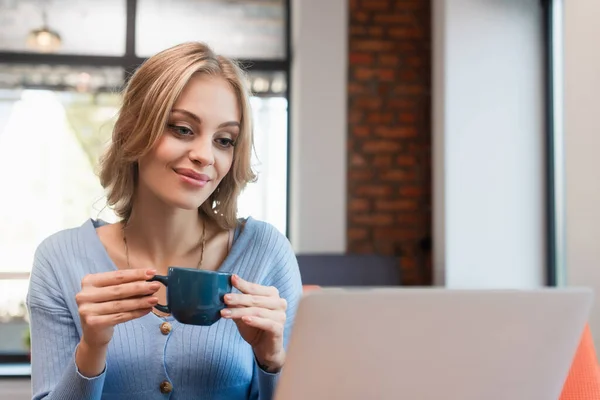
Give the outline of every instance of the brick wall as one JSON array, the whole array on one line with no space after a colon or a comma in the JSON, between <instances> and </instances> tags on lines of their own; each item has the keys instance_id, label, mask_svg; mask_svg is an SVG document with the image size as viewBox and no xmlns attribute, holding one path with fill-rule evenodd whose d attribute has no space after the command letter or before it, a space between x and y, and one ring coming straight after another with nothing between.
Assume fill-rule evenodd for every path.
<instances>
[{"instance_id":1,"label":"brick wall","mask_svg":"<svg viewBox=\"0 0 600 400\"><path fill-rule=\"evenodd\" d=\"M348 111L348 253L373 253L399 256L405 285L426 285L431 283L431 270L425 249L431 235L431 62L431 0L350 0L349 41Z\"/></svg>"}]
</instances>

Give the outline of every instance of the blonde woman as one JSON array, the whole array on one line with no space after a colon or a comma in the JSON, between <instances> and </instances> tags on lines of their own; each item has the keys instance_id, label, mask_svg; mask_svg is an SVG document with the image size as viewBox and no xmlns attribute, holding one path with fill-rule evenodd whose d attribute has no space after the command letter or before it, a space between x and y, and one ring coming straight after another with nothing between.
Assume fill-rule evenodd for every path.
<instances>
[{"instance_id":1,"label":"blonde woman","mask_svg":"<svg viewBox=\"0 0 600 400\"><path fill-rule=\"evenodd\" d=\"M131 78L124 93L123 104L114 129L111 146L101 161L100 179L121 222L113 224L91 219L78 228L61 231L44 240L36 251L27 301L30 313L32 340L32 382L34 399L86 400L97 399L270 399L285 359L285 348L302 287L296 259L287 239L269 224L250 218L240 221L236 216L237 198L246 183L255 178L250 167L252 140L251 113L243 73L233 62L200 43L185 43L163 51L146 61ZM157 304L165 304L166 289L157 282L146 281L156 274L166 275L168 265L231 272L234 291L224 299L228 307L222 311L222 319L210 326L183 325L152 307Z\"/></svg>"}]
</instances>

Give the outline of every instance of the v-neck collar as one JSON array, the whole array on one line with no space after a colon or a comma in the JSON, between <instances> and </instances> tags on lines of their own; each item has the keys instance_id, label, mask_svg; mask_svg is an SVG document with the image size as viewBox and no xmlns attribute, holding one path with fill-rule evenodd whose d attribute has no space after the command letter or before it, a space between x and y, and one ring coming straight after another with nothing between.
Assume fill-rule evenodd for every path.
<instances>
[{"instance_id":1,"label":"v-neck collar","mask_svg":"<svg viewBox=\"0 0 600 400\"><path fill-rule=\"evenodd\" d=\"M249 242L255 227L256 222L251 216L246 219L240 219L238 224L235 229L232 246L224 260L216 271L221 272L231 272L234 268L234 262L241 248L245 247ZM108 265L110 269L115 271L119 269L109 255L98 235L96 228L109 224L105 221L100 219L94 219L90 218L81 227L85 235L89 239L88 243L92 245L90 249L93 252L102 260L104 264Z\"/></svg>"}]
</instances>

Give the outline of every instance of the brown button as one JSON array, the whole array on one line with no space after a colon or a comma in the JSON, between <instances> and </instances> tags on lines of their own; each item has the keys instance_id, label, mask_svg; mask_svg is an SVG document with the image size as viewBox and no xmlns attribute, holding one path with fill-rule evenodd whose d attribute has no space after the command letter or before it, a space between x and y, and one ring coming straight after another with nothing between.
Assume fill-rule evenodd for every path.
<instances>
[{"instance_id":1,"label":"brown button","mask_svg":"<svg viewBox=\"0 0 600 400\"><path fill-rule=\"evenodd\" d=\"M160 385L160 390L162 394L170 393L173 389L173 388L172 384L168 381L164 380Z\"/></svg>"},{"instance_id":2,"label":"brown button","mask_svg":"<svg viewBox=\"0 0 600 400\"><path fill-rule=\"evenodd\" d=\"M171 324L167 322L163 322L160 326L160 330L163 335L167 335L171 332L172 328Z\"/></svg>"}]
</instances>

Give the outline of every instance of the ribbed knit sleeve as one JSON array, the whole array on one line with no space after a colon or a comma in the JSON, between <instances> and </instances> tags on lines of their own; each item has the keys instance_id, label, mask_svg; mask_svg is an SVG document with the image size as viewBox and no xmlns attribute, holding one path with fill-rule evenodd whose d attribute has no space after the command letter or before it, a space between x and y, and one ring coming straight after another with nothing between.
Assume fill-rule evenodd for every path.
<instances>
[{"instance_id":1,"label":"ribbed knit sleeve","mask_svg":"<svg viewBox=\"0 0 600 400\"><path fill-rule=\"evenodd\" d=\"M35 254L27 299L27 303L30 319L32 354L32 383L33 399L62 400L93 400L101 398L105 376L105 372L99 376L91 379L83 376L78 372L75 362L75 351L80 339L75 323L63 297L53 266L57 263L73 264L71 260L64 259L75 252L60 247L69 243L59 242L52 237L45 240L38 248Z\"/></svg>"},{"instance_id":2,"label":"ribbed knit sleeve","mask_svg":"<svg viewBox=\"0 0 600 400\"><path fill-rule=\"evenodd\" d=\"M273 286L277 288L281 297L287 300L286 322L284 330L284 346L287 350L287 347L299 301L302 295L302 282L296 257L291 245L287 238L269 224L264 224L262 231L257 235L260 245L256 246L256 261L248 265L267 262L272 263L272 267L267 269L267 274L260 283L266 286ZM250 396L259 400L270 400L273 396L281 372L276 374L268 373L255 365L255 379L253 383L253 389L258 388L258 392Z\"/></svg>"}]
</instances>

